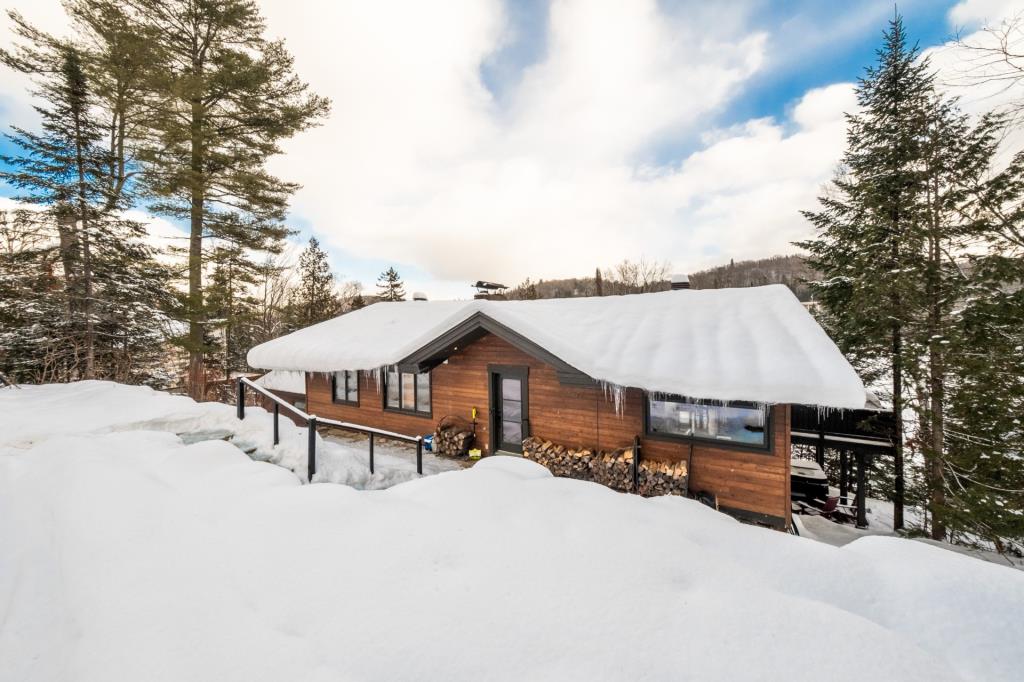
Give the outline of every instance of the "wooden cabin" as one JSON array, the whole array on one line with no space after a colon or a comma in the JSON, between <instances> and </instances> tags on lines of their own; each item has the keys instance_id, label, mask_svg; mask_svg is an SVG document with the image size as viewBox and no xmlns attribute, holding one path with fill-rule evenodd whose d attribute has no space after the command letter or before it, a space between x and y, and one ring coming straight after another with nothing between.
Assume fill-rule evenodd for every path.
<instances>
[{"instance_id":1,"label":"wooden cabin","mask_svg":"<svg viewBox=\"0 0 1024 682\"><path fill-rule=\"evenodd\" d=\"M628 296L537 301L492 301L379 303L258 346L249 353L249 364L305 377L304 398L309 414L411 435L433 434L442 421L458 420L475 434L474 444L485 456L502 453L539 456L529 448L547 447L596 459L629 453L638 438L643 464L685 476L684 491L712 493L721 509L742 518L778 527L790 526L790 428L792 403L844 408L863 407L864 387L833 343L786 288L773 286L744 289L704 291L684 290Z\"/></svg>"}]
</instances>

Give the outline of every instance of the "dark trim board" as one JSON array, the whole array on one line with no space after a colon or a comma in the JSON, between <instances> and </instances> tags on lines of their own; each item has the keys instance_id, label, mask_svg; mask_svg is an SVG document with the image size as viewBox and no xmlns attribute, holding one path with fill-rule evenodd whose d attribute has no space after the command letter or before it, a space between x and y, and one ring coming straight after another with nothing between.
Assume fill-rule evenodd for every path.
<instances>
[{"instance_id":1,"label":"dark trim board","mask_svg":"<svg viewBox=\"0 0 1024 682\"><path fill-rule=\"evenodd\" d=\"M477 340L488 333L495 335L520 350L555 368L561 383L581 385L591 385L597 383L594 379L556 356L538 344L481 312L477 312L462 322L400 361L397 365L416 365L419 372L434 367L462 347Z\"/></svg>"},{"instance_id":2,"label":"dark trim board","mask_svg":"<svg viewBox=\"0 0 1024 682\"><path fill-rule=\"evenodd\" d=\"M718 510L744 522L758 524L781 530L787 527L785 518L767 514L725 506L720 506Z\"/></svg>"}]
</instances>

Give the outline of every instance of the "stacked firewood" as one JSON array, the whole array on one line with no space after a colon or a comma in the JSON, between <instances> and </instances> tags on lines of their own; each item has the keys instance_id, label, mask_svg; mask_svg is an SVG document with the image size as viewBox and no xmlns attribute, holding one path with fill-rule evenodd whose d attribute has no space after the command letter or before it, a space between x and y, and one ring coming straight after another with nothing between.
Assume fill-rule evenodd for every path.
<instances>
[{"instance_id":1,"label":"stacked firewood","mask_svg":"<svg viewBox=\"0 0 1024 682\"><path fill-rule=\"evenodd\" d=\"M473 441L474 435L472 431L462 430L453 427L438 431L434 434L433 447L435 452L441 455L457 457L466 455Z\"/></svg>"},{"instance_id":2,"label":"stacked firewood","mask_svg":"<svg viewBox=\"0 0 1024 682\"><path fill-rule=\"evenodd\" d=\"M532 436L524 441L523 446L525 457L546 467L556 476L593 481L620 491L633 491L633 448L625 448L612 451L598 451L588 448L571 448ZM670 463L641 459L638 477L638 493L645 496L670 495L685 495L687 491L687 467L685 462Z\"/></svg>"},{"instance_id":3,"label":"stacked firewood","mask_svg":"<svg viewBox=\"0 0 1024 682\"><path fill-rule=\"evenodd\" d=\"M675 495L686 495L688 490L688 478L687 465L686 461L672 462L666 462L651 460L641 460L639 475L639 494L646 496Z\"/></svg>"}]
</instances>

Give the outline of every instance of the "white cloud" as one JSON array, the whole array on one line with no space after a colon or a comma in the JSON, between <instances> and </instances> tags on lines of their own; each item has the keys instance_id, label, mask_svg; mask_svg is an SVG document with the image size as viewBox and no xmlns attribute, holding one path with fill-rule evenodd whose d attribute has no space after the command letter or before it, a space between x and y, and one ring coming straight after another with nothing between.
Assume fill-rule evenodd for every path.
<instances>
[{"instance_id":1,"label":"white cloud","mask_svg":"<svg viewBox=\"0 0 1024 682\"><path fill-rule=\"evenodd\" d=\"M978 28L987 23L997 23L1003 19L1024 12L1024 3L1020 0L962 0L949 10L949 20L956 27L972 29Z\"/></svg>"},{"instance_id":2,"label":"white cloud","mask_svg":"<svg viewBox=\"0 0 1024 682\"><path fill-rule=\"evenodd\" d=\"M335 103L329 122L286 143L287 154L274 160L273 170L304 185L294 200L294 212L310 223L325 245L362 259L415 265L434 280L410 280L408 289L424 289L434 297L469 293L461 282L483 277L513 283L525 278L581 275L629 256L668 259L677 270L690 271L726 260L793 252L791 244L811 231L798 210L816 207L816 196L843 154L845 130L843 113L855 107L852 84L841 83L809 91L795 101L784 119L756 119L716 130L713 120L766 65L806 46L776 44L793 26L772 37L750 28L741 8L704 4L694 12L666 13L656 0L555 0L549 11L545 50L497 100L482 82L481 65L511 39L513 30L499 0L454 0L442 3L342 0L330 4L269 0L262 3L271 35L286 37L300 75ZM950 22L977 22L1007 7L969 0L951 10ZM655 154L666 145L681 147L697 138L703 146L671 163ZM872 19L877 7L836 22L839 34Z\"/></svg>"}]
</instances>

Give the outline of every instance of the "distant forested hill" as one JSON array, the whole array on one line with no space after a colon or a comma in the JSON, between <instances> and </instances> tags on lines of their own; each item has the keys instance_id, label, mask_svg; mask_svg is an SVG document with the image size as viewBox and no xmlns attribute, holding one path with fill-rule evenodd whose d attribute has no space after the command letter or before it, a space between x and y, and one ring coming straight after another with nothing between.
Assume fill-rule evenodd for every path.
<instances>
[{"instance_id":1,"label":"distant forested hill","mask_svg":"<svg viewBox=\"0 0 1024 682\"><path fill-rule=\"evenodd\" d=\"M618 266L600 271L600 276L573 278L532 281L528 279L509 291L509 297L515 299L542 299L652 292L669 289L670 267L664 263L622 261ZM689 279L693 289L707 289L756 286L779 283L788 286L802 302L810 301L811 294L806 282L817 278L818 274L808 266L802 256L791 255L736 262L689 274Z\"/></svg>"},{"instance_id":2,"label":"distant forested hill","mask_svg":"<svg viewBox=\"0 0 1024 682\"><path fill-rule=\"evenodd\" d=\"M802 302L811 300L811 292L805 282L816 279L819 274L808 266L804 258L798 254L788 256L775 256L762 259L735 262L690 274L691 287L695 289L706 289L755 286L780 283L789 287Z\"/></svg>"}]
</instances>

